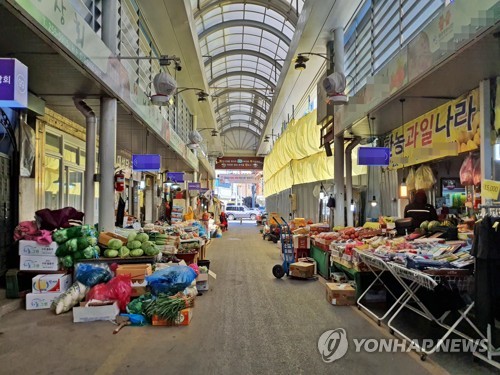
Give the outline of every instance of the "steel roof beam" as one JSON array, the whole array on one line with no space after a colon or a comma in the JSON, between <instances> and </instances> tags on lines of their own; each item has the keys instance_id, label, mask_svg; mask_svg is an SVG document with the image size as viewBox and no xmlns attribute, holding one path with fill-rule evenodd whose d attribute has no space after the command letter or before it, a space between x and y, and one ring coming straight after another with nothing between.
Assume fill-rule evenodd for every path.
<instances>
[{"instance_id":1,"label":"steel roof beam","mask_svg":"<svg viewBox=\"0 0 500 375\"><path fill-rule=\"evenodd\" d=\"M269 32L279 38L289 46L291 44L291 40L283 33L275 28L269 25L262 22L251 20L234 20L222 22L215 25L206 29L198 35L200 40L217 31L227 28L231 27L246 26L258 28L262 29Z\"/></svg>"},{"instance_id":2,"label":"steel roof beam","mask_svg":"<svg viewBox=\"0 0 500 375\"><path fill-rule=\"evenodd\" d=\"M262 113L266 115L267 115L267 112L263 107L259 106L253 102L249 101L245 101L241 100L242 101L227 101L220 105L215 108L215 112L217 112L225 107L229 106L230 105L247 105L253 108L258 110Z\"/></svg>"},{"instance_id":3,"label":"steel roof beam","mask_svg":"<svg viewBox=\"0 0 500 375\"><path fill-rule=\"evenodd\" d=\"M222 130L221 129L221 134L224 134L232 130L235 130L246 131L252 134L257 138L260 138L261 134L257 132L252 129L241 126L237 127L230 127L226 129Z\"/></svg>"},{"instance_id":4,"label":"steel roof beam","mask_svg":"<svg viewBox=\"0 0 500 375\"><path fill-rule=\"evenodd\" d=\"M231 111L224 114L224 115L217 118L217 122L233 115L241 115L248 116L258 121L263 125L264 125L265 121L265 119L262 119L253 113L245 111ZM239 120L235 120L233 121L237 121Z\"/></svg>"},{"instance_id":5,"label":"steel roof beam","mask_svg":"<svg viewBox=\"0 0 500 375\"><path fill-rule=\"evenodd\" d=\"M233 72L228 72L213 78L209 83L209 86L211 86L216 82L225 78L236 76L245 77L243 76L250 77L257 79L261 81L270 87L274 90L277 87L270 80L256 73L244 71L235 71Z\"/></svg>"},{"instance_id":6,"label":"steel roof beam","mask_svg":"<svg viewBox=\"0 0 500 375\"><path fill-rule=\"evenodd\" d=\"M223 52L214 56L209 57L204 63L205 67L209 66L211 62L215 66L214 62L222 58L235 55L249 55L253 56L258 57L267 61L274 66L280 71L282 70L282 65L280 64L274 59L272 57L261 52L256 51L247 49L237 49L235 50L231 50Z\"/></svg>"},{"instance_id":7,"label":"steel roof beam","mask_svg":"<svg viewBox=\"0 0 500 375\"><path fill-rule=\"evenodd\" d=\"M297 11L289 4L283 1L279 0L245 0L240 2L240 3L260 5L266 8L270 8L283 16L287 20L295 27L298 21ZM225 0L214 0L206 3L198 10L194 13L194 18L198 18L200 16L204 13L208 12L215 8L231 4L235 4L235 1Z\"/></svg>"},{"instance_id":8,"label":"steel roof beam","mask_svg":"<svg viewBox=\"0 0 500 375\"><path fill-rule=\"evenodd\" d=\"M266 102L271 105L271 99L266 96L261 92L258 90L254 89L240 88L236 87L234 88L226 88L222 89L222 91L214 93L214 96L219 98L232 92L249 92L253 94L253 95L261 98Z\"/></svg>"}]
</instances>

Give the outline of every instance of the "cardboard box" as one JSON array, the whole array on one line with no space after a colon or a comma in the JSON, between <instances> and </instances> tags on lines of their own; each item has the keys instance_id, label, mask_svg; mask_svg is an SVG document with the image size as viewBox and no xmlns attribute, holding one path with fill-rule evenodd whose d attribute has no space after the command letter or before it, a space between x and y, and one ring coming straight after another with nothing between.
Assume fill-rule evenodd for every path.
<instances>
[{"instance_id":1,"label":"cardboard box","mask_svg":"<svg viewBox=\"0 0 500 375\"><path fill-rule=\"evenodd\" d=\"M56 292L58 293L28 293L26 296L26 310L30 310L49 309L51 306L53 301L63 293Z\"/></svg>"},{"instance_id":2,"label":"cardboard box","mask_svg":"<svg viewBox=\"0 0 500 375\"><path fill-rule=\"evenodd\" d=\"M115 271L116 275L130 275L133 280L139 279L143 279L147 276L152 275L152 268L151 264L130 264L126 265L119 265Z\"/></svg>"},{"instance_id":3,"label":"cardboard box","mask_svg":"<svg viewBox=\"0 0 500 375\"><path fill-rule=\"evenodd\" d=\"M21 256L25 255L26 256L55 256L58 245L55 241L50 244L48 245L43 245L39 244L35 241L25 240L19 240L19 255Z\"/></svg>"},{"instance_id":4,"label":"cardboard box","mask_svg":"<svg viewBox=\"0 0 500 375\"><path fill-rule=\"evenodd\" d=\"M98 239L98 243L104 246L107 246L108 242L113 238L121 240L125 245L127 242L127 238L125 237L112 232L101 232L99 235Z\"/></svg>"},{"instance_id":5,"label":"cardboard box","mask_svg":"<svg viewBox=\"0 0 500 375\"><path fill-rule=\"evenodd\" d=\"M304 278L309 278L314 276L314 264L310 263L302 262L298 262L296 263L292 263L290 266L290 275L295 277Z\"/></svg>"},{"instance_id":6,"label":"cardboard box","mask_svg":"<svg viewBox=\"0 0 500 375\"><path fill-rule=\"evenodd\" d=\"M120 311L117 302L110 302L105 304L101 304L97 306L91 305L92 304L88 302L83 304L83 306L75 307L73 309L73 322L76 323L81 322L102 321L106 321L115 320L116 316L119 315Z\"/></svg>"},{"instance_id":7,"label":"cardboard box","mask_svg":"<svg viewBox=\"0 0 500 375\"><path fill-rule=\"evenodd\" d=\"M131 297L137 297L142 295L147 292L147 285L146 276L152 275L152 268L151 264L130 264L128 265L119 265L115 272L117 276L118 275L130 275L132 280L132 292Z\"/></svg>"},{"instance_id":8,"label":"cardboard box","mask_svg":"<svg viewBox=\"0 0 500 375\"><path fill-rule=\"evenodd\" d=\"M67 274L54 274L42 275L44 274L35 276L32 280L32 293L62 292L65 292L72 284L72 279L71 275Z\"/></svg>"},{"instance_id":9,"label":"cardboard box","mask_svg":"<svg viewBox=\"0 0 500 375\"><path fill-rule=\"evenodd\" d=\"M200 273L197 277L196 282L196 286L199 291L208 291L209 289L209 274L207 273Z\"/></svg>"},{"instance_id":10,"label":"cardboard box","mask_svg":"<svg viewBox=\"0 0 500 375\"><path fill-rule=\"evenodd\" d=\"M29 271L59 271L59 261L58 257L54 256L41 256L33 255L29 256L23 255L20 258L20 270Z\"/></svg>"},{"instance_id":11,"label":"cardboard box","mask_svg":"<svg viewBox=\"0 0 500 375\"><path fill-rule=\"evenodd\" d=\"M333 305L342 306L356 305L356 291L351 285L343 283L326 283L326 298L328 302Z\"/></svg>"},{"instance_id":12,"label":"cardboard box","mask_svg":"<svg viewBox=\"0 0 500 375\"><path fill-rule=\"evenodd\" d=\"M295 249L310 249L310 237L306 235L294 235L293 238L293 245Z\"/></svg>"},{"instance_id":13,"label":"cardboard box","mask_svg":"<svg viewBox=\"0 0 500 375\"><path fill-rule=\"evenodd\" d=\"M185 326L189 325L192 319L193 309L191 308L187 308L180 311L179 314L178 318L175 322L171 322L167 320L161 319L157 316L153 314L152 321L152 325L155 326Z\"/></svg>"}]
</instances>

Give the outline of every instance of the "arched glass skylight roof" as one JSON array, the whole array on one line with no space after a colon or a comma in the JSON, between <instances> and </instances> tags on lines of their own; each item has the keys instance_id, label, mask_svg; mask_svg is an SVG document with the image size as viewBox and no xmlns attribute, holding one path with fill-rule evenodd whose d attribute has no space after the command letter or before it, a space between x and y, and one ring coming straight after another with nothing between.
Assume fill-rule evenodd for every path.
<instances>
[{"instance_id":1,"label":"arched glass skylight roof","mask_svg":"<svg viewBox=\"0 0 500 375\"><path fill-rule=\"evenodd\" d=\"M233 138L237 139L235 132L248 132L252 138L260 136L268 114L272 97L278 81L295 29L304 0L191 0L201 50L204 60L206 75L214 100L218 126L222 134L231 130ZM256 140L247 143L256 145ZM242 142L236 142L240 147Z\"/></svg>"}]
</instances>

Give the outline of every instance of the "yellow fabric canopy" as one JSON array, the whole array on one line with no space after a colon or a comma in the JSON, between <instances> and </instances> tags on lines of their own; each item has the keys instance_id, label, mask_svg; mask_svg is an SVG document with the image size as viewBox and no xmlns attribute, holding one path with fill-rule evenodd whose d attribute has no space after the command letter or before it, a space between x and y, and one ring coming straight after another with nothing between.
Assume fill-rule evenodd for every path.
<instances>
[{"instance_id":1,"label":"yellow fabric canopy","mask_svg":"<svg viewBox=\"0 0 500 375\"><path fill-rule=\"evenodd\" d=\"M333 157L327 157L324 149L320 147L320 127L316 125L316 110L296 121L294 119L275 144L272 151L264 160L264 180L265 184L264 193L265 197L278 193L295 185L333 179L334 175L334 162ZM357 165L357 147L353 151L353 176L366 173L366 167Z\"/></svg>"}]
</instances>

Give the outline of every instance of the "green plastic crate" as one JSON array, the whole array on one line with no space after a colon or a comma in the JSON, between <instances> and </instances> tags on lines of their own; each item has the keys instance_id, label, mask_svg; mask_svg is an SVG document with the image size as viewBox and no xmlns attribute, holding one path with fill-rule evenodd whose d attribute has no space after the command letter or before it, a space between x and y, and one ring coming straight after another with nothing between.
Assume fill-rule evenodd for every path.
<instances>
[{"instance_id":1,"label":"green plastic crate","mask_svg":"<svg viewBox=\"0 0 500 375\"><path fill-rule=\"evenodd\" d=\"M316 261L317 265L317 270L320 275L326 279L329 279L330 275L330 253L322 250L311 244L310 253L310 257Z\"/></svg>"}]
</instances>

